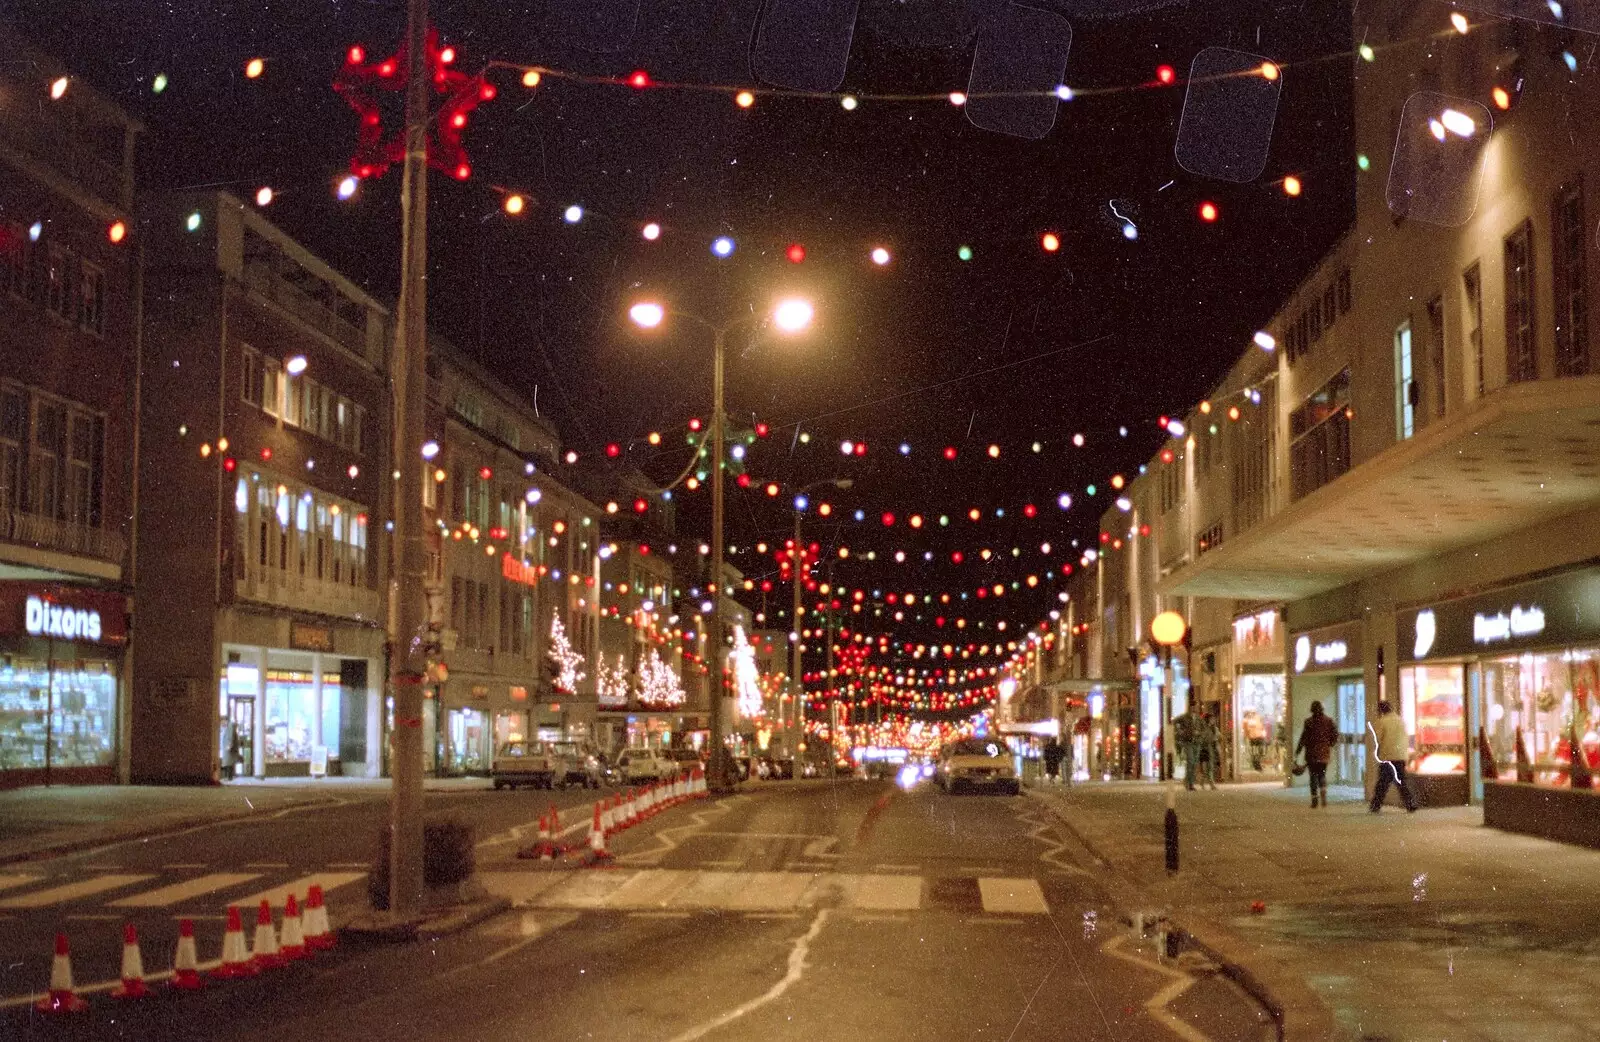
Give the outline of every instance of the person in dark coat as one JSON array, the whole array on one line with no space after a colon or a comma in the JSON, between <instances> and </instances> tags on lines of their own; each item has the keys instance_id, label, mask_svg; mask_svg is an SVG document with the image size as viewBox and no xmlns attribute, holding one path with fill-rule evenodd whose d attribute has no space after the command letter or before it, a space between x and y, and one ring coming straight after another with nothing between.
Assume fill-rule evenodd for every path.
<instances>
[{"instance_id":1,"label":"person in dark coat","mask_svg":"<svg viewBox=\"0 0 1600 1042\"><path fill-rule=\"evenodd\" d=\"M1063 756L1063 748L1053 735L1044 746L1042 754L1046 776L1052 783L1057 780Z\"/></svg>"},{"instance_id":2,"label":"person in dark coat","mask_svg":"<svg viewBox=\"0 0 1600 1042\"><path fill-rule=\"evenodd\" d=\"M1327 805L1326 773L1338 735L1337 725L1325 714L1321 701L1312 701L1310 708L1311 715L1305 721L1295 749L1297 755L1303 750L1310 777L1311 805L1314 809L1319 806L1319 791L1322 807Z\"/></svg>"}]
</instances>

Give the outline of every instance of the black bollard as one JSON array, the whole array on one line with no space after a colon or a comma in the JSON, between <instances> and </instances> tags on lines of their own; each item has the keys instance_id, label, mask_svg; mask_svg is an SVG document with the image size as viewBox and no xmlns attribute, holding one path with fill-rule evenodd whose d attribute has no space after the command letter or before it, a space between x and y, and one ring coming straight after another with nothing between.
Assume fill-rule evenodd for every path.
<instances>
[{"instance_id":1,"label":"black bollard","mask_svg":"<svg viewBox=\"0 0 1600 1042\"><path fill-rule=\"evenodd\" d=\"M1177 873L1179 869L1179 827L1175 804L1175 789L1170 783L1167 792L1167 806L1165 814L1165 847L1166 869L1169 873Z\"/></svg>"}]
</instances>

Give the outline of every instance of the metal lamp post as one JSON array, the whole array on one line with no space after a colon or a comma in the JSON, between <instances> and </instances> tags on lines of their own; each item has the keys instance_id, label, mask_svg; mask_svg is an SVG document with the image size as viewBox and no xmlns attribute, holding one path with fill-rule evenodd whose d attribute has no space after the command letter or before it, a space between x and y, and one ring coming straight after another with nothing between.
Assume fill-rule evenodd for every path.
<instances>
[{"instance_id":1,"label":"metal lamp post","mask_svg":"<svg viewBox=\"0 0 1600 1042\"><path fill-rule=\"evenodd\" d=\"M724 399L724 357L726 336L736 328L759 325L767 316L751 314L719 324L687 312L669 310L659 303L644 301L631 306L629 316L636 325L649 330L660 326L669 314L696 324L712 332L714 350L712 428L712 577L709 586L712 604L709 640L712 652L709 724L711 748L707 771L708 789L717 792L729 792L737 785L737 774L726 746L726 735L721 688L726 660L723 636L724 486L722 471L725 434ZM769 320L784 332L798 332L809 325L814 313L811 303L793 297L779 302Z\"/></svg>"},{"instance_id":2,"label":"metal lamp post","mask_svg":"<svg viewBox=\"0 0 1600 1042\"><path fill-rule=\"evenodd\" d=\"M813 482L797 492L794 503L794 532L791 552L793 588L792 615L792 659L791 678L792 693L796 703L793 713L793 722L798 734L791 742L796 757L805 750L805 715L802 655L802 611L801 559L803 551L802 518L807 503L806 494L814 489L830 485L841 490L847 490L853 486L853 479L835 478Z\"/></svg>"}]
</instances>

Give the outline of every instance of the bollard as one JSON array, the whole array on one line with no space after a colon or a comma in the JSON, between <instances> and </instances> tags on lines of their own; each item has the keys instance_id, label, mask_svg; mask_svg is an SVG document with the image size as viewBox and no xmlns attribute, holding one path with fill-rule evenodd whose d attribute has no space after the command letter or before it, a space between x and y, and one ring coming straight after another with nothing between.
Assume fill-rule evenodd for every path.
<instances>
[{"instance_id":1,"label":"bollard","mask_svg":"<svg viewBox=\"0 0 1600 1042\"><path fill-rule=\"evenodd\" d=\"M1166 870L1170 873L1177 873L1179 869L1179 830L1178 819L1175 807L1176 799L1176 786L1170 779L1167 785L1165 823L1165 852Z\"/></svg>"}]
</instances>

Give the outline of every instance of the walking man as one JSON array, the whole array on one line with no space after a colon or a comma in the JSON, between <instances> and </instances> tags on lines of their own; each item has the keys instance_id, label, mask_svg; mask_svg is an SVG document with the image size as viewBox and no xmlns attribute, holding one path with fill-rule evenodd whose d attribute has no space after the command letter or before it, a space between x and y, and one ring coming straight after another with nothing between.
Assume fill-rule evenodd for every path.
<instances>
[{"instance_id":1,"label":"walking man","mask_svg":"<svg viewBox=\"0 0 1600 1042\"><path fill-rule=\"evenodd\" d=\"M1062 747L1055 737L1051 736L1044 746L1042 755L1044 767L1047 778L1050 783L1056 783L1063 757Z\"/></svg>"},{"instance_id":2,"label":"walking man","mask_svg":"<svg viewBox=\"0 0 1600 1042\"><path fill-rule=\"evenodd\" d=\"M1370 807L1370 813L1377 814L1384 802L1391 784L1397 785L1407 812L1413 812L1417 809L1414 796L1406 783L1406 763L1409 751L1409 740L1403 723L1387 700L1380 700L1378 704L1378 719L1369 725L1375 746L1375 754L1378 761L1378 775Z\"/></svg>"},{"instance_id":3,"label":"walking man","mask_svg":"<svg viewBox=\"0 0 1600 1042\"><path fill-rule=\"evenodd\" d=\"M1326 774L1333 747L1338 738L1337 726L1325 713L1321 701L1312 701L1310 708L1310 715L1305 722L1295 750L1296 754L1304 751L1310 778L1311 808L1319 807L1319 791L1323 808L1328 804Z\"/></svg>"},{"instance_id":4,"label":"walking man","mask_svg":"<svg viewBox=\"0 0 1600 1042\"><path fill-rule=\"evenodd\" d=\"M1191 706L1174 720L1174 734L1177 752L1181 753L1184 762L1186 788L1192 792L1195 788L1199 753L1197 716Z\"/></svg>"}]
</instances>

